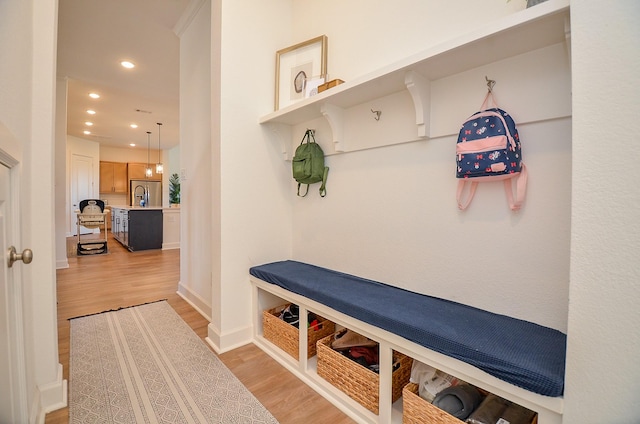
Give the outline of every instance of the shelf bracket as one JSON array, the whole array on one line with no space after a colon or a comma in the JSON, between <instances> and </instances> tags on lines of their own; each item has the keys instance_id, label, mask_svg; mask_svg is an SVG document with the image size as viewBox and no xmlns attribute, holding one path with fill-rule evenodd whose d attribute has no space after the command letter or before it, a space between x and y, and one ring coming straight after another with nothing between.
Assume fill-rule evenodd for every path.
<instances>
[{"instance_id":1,"label":"shelf bracket","mask_svg":"<svg viewBox=\"0 0 640 424\"><path fill-rule=\"evenodd\" d=\"M334 145L334 150L337 152L344 152L346 147L343 137L344 109L334 105L325 103L321 108L321 112L331 127L332 134L332 138Z\"/></svg>"},{"instance_id":2,"label":"shelf bracket","mask_svg":"<svg viewBox=\"0 0 640 424\"><path fill-rule=\"evenodd\" d=\"M292 129L290 125L283 124L279 123L272 122L265 124L269 130L270 137L274 143L278 143L281 145L281 149L283 156L284 160L291 160L293 155L292 150L293 150L292 143Z\"/></svg>"},{"instance_id":3,"label":"shelf bracket","mask_svg":"<svg viewBox=\"0 0 640 424\"><path fill-rule=\"evenodd\" d=\"M407 71L405 75L405 85L411 96L413 101L416 115L416 123L419 137L428 137L430 133L430 81L420 75L414 71Z\"/></svg>"}]
</instances>

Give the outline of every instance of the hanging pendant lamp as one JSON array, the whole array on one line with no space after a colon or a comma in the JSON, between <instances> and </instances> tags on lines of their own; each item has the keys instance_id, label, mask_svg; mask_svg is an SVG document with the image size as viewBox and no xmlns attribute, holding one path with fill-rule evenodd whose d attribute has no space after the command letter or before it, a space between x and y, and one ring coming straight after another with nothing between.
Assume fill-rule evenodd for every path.
<instances>
[{"instance_id":1,"label":"hanging pendant lamp","mask_svg":"<svg viewBox=\"0 0 640 424\"><path fill-rule=\"evenodd\" d=\"M158 174L162 174L163 172L163 165L161 161L161 157L160 136L160 131L162 124L163 123L157 123L158 127L158 161L156 164L156 173Z\"/></svg>"},{"instance_id":2,"label":"hanging pendant lamp","mask_svg":"<svg viewBox=\"0 0 640 424\"><path fill-rule=\"evenodd\" d=\"M147 165L145 170L145 174L147 178L150 178L152 176L153 172L151 167L150 166L150 138L151 132L149 131L147 131L148 145L148 152Z\"/></svg>"}]
</instances>

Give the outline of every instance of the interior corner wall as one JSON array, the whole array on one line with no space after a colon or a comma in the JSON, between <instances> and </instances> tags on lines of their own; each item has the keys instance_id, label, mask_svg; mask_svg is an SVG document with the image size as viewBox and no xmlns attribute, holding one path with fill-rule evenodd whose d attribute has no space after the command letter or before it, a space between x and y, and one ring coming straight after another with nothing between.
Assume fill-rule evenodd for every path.
<instances>
[{"instance_id":1,"label":"interior corner wall","mask_svg":"<svg viewBox=\"0 0 640 424\"><path fill-rule=\"evenodd\" d=\"M221 19L219 64L220 68L219 95L220 191L213 196L218 196L220 226L220 271L218 284L219 292L212 295L220 297L221 319L219 330L221 351L252 339L252 325L251 290L248 271L250 266L291 257L291 210L290 163L283 160L278 144L274 143L266 129L257 124L259 117L273 110L273 85L275 69L275 52L291 43L291 0L264 1L260 0L222 0L220 4Z\"/></svg>"},{"instance_id":2,"label":"interior corner wall","mask_svg":"<svg viewBox=\"0 0 640 424\"><path fill-rule=\"evenodd\" d=\"M621 0L614 2L600 0L587 2L576 1L571 3L571 21L574 115L572 229L571 246L571 288L570 293L564 423L607 423L616 424L637 423L640 416L640 403L636 400L640 385L640 368L638 361L640 350L640 314L637 309L640 296L640 192L636 184L640 177L639 156L636 140L630 135L640 115L640 30L637 25L640 9L637 0Z\"/></svg>"},{"instance_id":3,"label":"interior corner wall","mask_svg":"<svg viewBox=\"0 0 640 424\"><path fill-rule=\"evenodd\" d=\"M431 82L431 127L436 137L403 144L328 156L326 163L330 168L325 199L314 190L305 198L293 198L293 258L419 292L459 302L566 331L568 310L571 197L571 130L570 61L564 45L557 45ZM330 1L321 3L297 2L293 19L299 32L293 35L297 42L318 31L328 35L328 71L331 78L351 79L399 59L398 55L410 56L457 35L462 35L516 10L505 1L479 2L472 0L444 3L437 1L405 0L392 4L382 1L367 2L367 7ZM481 184L470 208L460 212L456 205L455 144L460 124L479 108L486 92L485 75L496 76L495 95L500 106L516 117L523 146L523 157L530 174L524 209L516 213L509 210L502 182ZM547 90L556 83L559 77L561 90L540 96L530 90L535 86ZM558 103L565 109L553 117L541 117ZM320 126L316 136L321 145L328 137ZM524 68L542 63L540 75ZM385 109L381 121L400 111ZM554 71L545 74L545 67Z\"/></svg>"},{"instance_id":4,"label":"interior corner wall","mask_svg":"<svg viewBox=\"0 0 640 424\"><path fill-rule=\"evenodd\" d=\"M198 307L215 322L219 320L219 316L211 310L212 288L212 248L216 243L212 236L212 227L216 224L211 221L212 208L215 208L211 187L213 169L211 164L212 136L211 111L212 95L211 91L210 14L210 1L202 1L192 20L180 37L180 132L181 148L179 172L181 183L181 211L180 228L181 238L180 261L180 280L179 293Z\"/></svg>"}]
</instances>

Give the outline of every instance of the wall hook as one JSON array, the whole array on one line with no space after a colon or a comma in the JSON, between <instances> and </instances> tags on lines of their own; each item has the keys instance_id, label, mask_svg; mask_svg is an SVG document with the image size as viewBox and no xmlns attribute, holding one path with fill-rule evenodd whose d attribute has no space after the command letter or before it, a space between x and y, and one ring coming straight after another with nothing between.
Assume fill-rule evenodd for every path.
<instances>
[{"instance_id":1,"label":"wall hook","mask_svg":"<svg viewBox=\"0 0 640 424\"><path fill-rule=\"evenodd\" d=\"M489 92L491 93L494 86L495 86L496 82L495 80L491 80L486 76L485 75L485 79L487 83L488 91Z\"/></svg>"},{"instance_id":2,"label":"wall hook","mask_svg":"<svg viewBox=\"0 0 640 424\"><path fill-rule=\"evenodd\" d=\"M375 112L372 108L371 111L375 116L374 115L374 119L379 122L382 111L378 110L375 110Z\"/></svg>"}]
</instances>

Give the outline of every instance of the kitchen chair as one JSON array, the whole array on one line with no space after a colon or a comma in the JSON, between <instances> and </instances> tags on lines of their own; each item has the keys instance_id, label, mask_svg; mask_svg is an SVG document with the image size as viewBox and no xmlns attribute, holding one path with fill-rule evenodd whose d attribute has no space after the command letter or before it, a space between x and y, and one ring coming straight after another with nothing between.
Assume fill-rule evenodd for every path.
<instances>
[{"instance_id":1,"label":"kitchen chair","mask_svg":"<svg viewBox=\"0 0 640 424\"><path fill-rule=\"evenodd\" d=\"M77 255L90 255L107 253L107 232L106 217L110 210L105 208L104 201L97 199L85 199L80 202L79 209L75 211L77 218ZM83 242L81 238L81 226L90 229L94 229L98 228L100 236L96 239L95 237ZM102 232L101 227L104 227L104 238L101 237Z\"/></svg>"}]
</instances>

